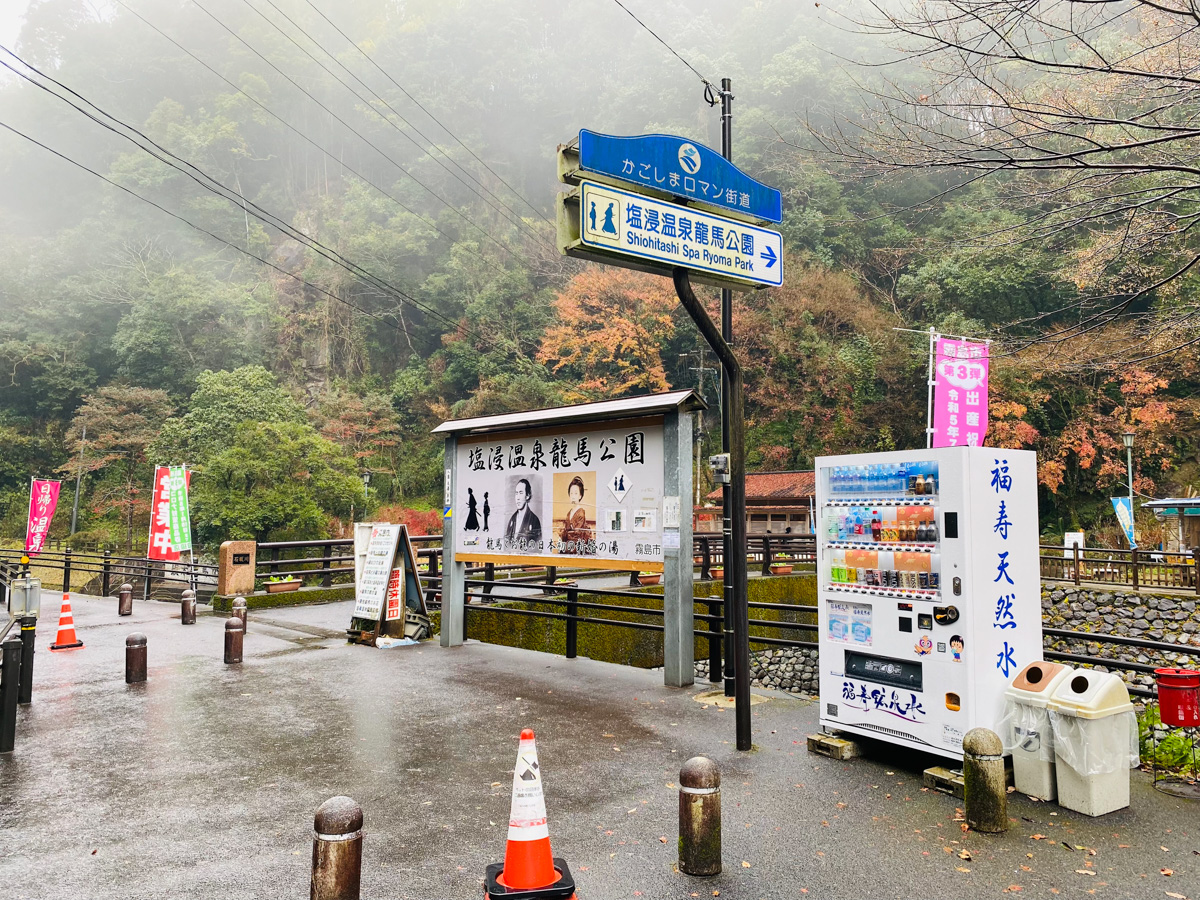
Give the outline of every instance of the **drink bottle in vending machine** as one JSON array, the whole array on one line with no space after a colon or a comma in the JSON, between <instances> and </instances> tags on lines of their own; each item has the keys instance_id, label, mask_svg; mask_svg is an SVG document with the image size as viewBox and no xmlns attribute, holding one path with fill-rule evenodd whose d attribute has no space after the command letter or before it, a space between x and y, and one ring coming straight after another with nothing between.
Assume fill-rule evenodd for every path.
<instances>
[{"instance_id":1,"label":"drink bottle in vending machine","mask_svg":"<svg viewBox=\"0 0 1200 900\"><path fill-rule=\"evenodd\" d=\"M974 447L945 448L817 458L816 474L819 529L817 539L821 724L827 730L856 733L960 760L965 732L980 726L996 729L1002 713L1004 690L1020 669L1042 655L1036 464L1034 452Z\"/></svg>"}]
</instances>

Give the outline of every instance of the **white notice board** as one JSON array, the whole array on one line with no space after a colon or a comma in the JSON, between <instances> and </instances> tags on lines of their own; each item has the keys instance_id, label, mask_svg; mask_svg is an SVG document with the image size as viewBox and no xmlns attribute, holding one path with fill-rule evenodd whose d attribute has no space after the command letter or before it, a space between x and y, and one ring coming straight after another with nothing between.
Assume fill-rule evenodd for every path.
<instances>
[{"instance_id":1,"label":"white notice board","mask_svg":"<svg viewBox=\"0 0 1200 900\"><path fill-rule=\"evenodd\" d=\"M372 528L365 558L357 584L354 617L378 621L388 590L399 534L404 526L397 524L375 524Z\"/></svg>"}]
</instances>

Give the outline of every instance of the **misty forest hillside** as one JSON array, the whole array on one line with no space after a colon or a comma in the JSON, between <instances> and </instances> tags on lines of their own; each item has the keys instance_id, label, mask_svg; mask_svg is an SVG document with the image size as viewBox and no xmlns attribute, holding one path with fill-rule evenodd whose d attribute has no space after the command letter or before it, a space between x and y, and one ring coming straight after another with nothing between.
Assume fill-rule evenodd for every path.
<instances>
[{"instance_id":1,"label":"misty forest hillside","mask_svg":"<svg viewBox=\"0 0 1200 900\"><path fill-rule=\"evenodd\" d=\"M701 78L611 0L481 2L372 0L34 0L16 43L0 59L0 524L5 538L23 534L29 475L85 476L79 528L88 539L128 542L144 537L151 466L176 462L195 467L193 510L201 540L310 538L337 532L356 510L406 516L440 502L440 444L428 432L443 419L699 385L709 402L705 452L719 443L717 371L666 279L583 264L559 256L554 241L555 149L584 127L615 134L675 133L719 147L719 114L704 101ZM896 327L1008 339L1054 323L1086 288L1076 258L1048 245L970 240L1031 211L1004 208L992 179L947 192L964 178L941 168L870 179L814 137L861 127L881 71L851 64L889 57L884 40L849 26L847 4L689 1L627 4L701 75L734 81L735 162L784 193L787 280L781 289L735 295L736 348L747 366L750 469L808 468L815 454L916 447L925 439L925 339ZM1198 478L1195 347L1134 364L1106 365L1104 348L1118 322L1065 362L1051 353L996 354L990 443L1036 448L1041 465L1043 526L1049 535L1078 525L1115 529L1107 499L1125 479L1120 434L1132 420L1139 431L1137 489L1153 495L1183 491ZM916 92L931 73L916 63L887 73ZM1096 238L1081 226L1076 251Z\"/></svg>"}]
</instances>

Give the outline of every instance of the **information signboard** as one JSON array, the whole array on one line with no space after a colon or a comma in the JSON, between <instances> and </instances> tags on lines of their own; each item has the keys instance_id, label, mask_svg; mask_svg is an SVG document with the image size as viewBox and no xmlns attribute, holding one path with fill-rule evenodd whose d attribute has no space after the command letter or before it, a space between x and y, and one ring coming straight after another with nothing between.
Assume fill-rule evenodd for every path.
<instances>
[{"instance_id":1,"label":"information signboard","mask_svg":"<svg viewBox=\"0 0 1200 900\"><path fill-rule=\"evenodd\" d=\"M663 427L660 419L636 419L587 427L569 426L461 439L456 446L455 551L457 558L601 568L626 568L633 564L648 570L660 570L664 557L664 517L680 500L663 496Z\"/></svg>"},{"instance_id":2,"label":"information signboard","mask_svg":"<svg viewBox=\"0 0 1200 900\"><path fill-rule=\"evenodd\" d=\"M399 536L403 526L396 524L375 524L372 529L360 575L357 584L355 609L353 614L355 618L378 620L387 596Z\"/></svg>"},{"instance_id":3,"label":"information signboard","mask_svg":"<svg viewBox=\"0 0 1200 900\"><path fill-rule=\"evenodd\" d=\"M740 217L763 222L780 222L782 218L781 192L750 177L710 148L679 136L656 134L623 137L601 134L583 128L578 139L579 169L586 173L617 180L643 188L721 209Z\"/></svg>"},{"instance_id":4,"label":"information signboard","mask_svg":"<svg viewBox=\"0 0 1200 900\"><path fill-rule=\"evenodd\" d=\"M782 282L782 241L779 233L616 188L585 181L580 185L579 206L579 241L589 250L612 255L611 262L620 265L622 257L636 257L667 273L676 266L684 266L701 277L707 274L725 280L753 286L779 286Z\"/></svg>"}]
</instances>

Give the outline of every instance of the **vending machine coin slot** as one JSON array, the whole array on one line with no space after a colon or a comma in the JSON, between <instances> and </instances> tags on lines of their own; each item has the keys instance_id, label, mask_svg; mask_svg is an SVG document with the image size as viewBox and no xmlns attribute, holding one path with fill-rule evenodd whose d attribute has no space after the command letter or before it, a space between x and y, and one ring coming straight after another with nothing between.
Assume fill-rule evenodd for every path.
<instances>
[{"instance_id":1,"label":"vending machine coin slot","mask_svg":"<svg viewBox=\"0 0 1200 900\"><path fill-rule=\"evenodd\" d=\"M946 607L935 607L933 615L936 622L940 625L950 625L959 620L959 612L956 606L951 605Z\"/></svg>"}]
</instances>

